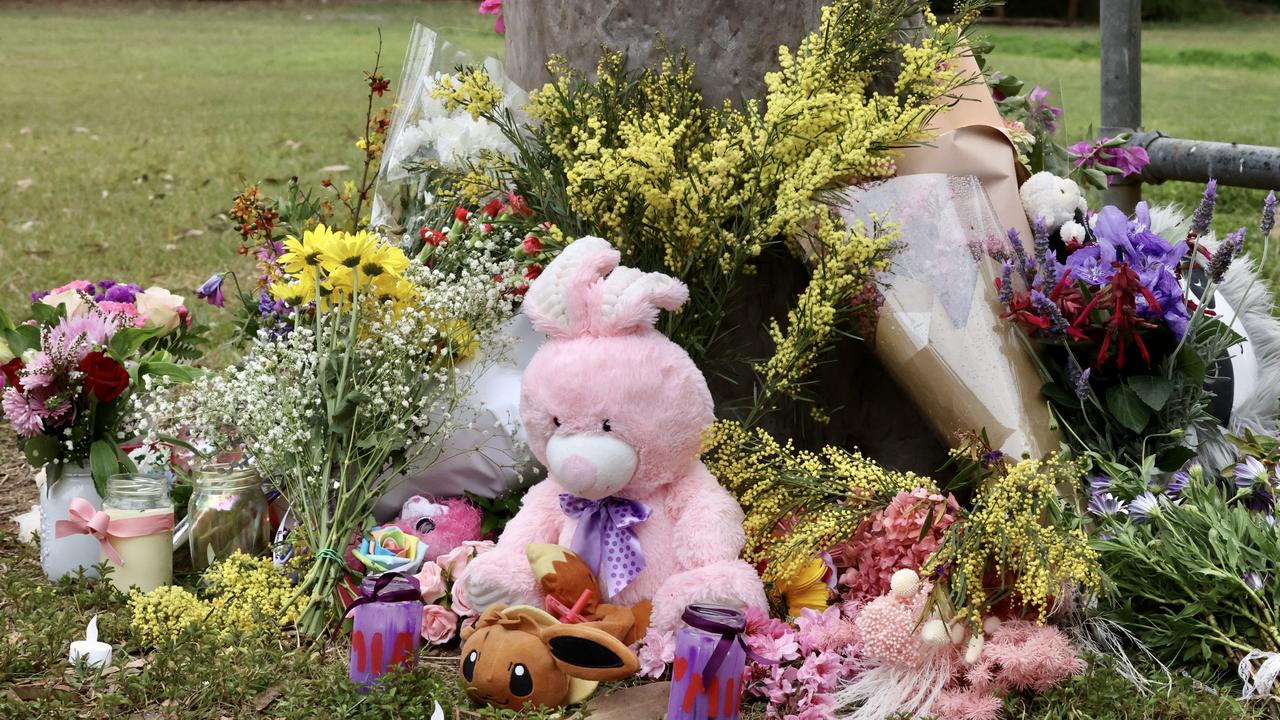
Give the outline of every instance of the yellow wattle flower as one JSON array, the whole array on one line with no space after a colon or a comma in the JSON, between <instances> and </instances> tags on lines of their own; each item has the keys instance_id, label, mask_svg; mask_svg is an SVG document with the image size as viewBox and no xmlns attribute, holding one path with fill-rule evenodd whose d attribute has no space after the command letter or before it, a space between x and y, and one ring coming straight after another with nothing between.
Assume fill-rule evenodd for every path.
<instances>
[{"instance_id":1,"label":"yellow wattle flower","mask_svg":"<svg viewBox=\"0 0 1280 720\"><path fill-rule=\"evenodd\" d=\"M798 617L804 608L822 611L829 606L830 589L824 580L828 567L822 559L815 558L804 565L790 577L776 581L772 586L775 593L786 601L788 615Z\"/></svg>"}]
</instances>

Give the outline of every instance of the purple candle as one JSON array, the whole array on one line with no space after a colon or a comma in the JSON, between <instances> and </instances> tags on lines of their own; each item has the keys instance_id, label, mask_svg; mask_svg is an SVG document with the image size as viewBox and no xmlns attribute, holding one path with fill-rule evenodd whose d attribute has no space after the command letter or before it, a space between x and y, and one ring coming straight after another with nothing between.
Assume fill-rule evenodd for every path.
<instances>
[{"instance_id":1,"label":"purple candle","mask_svg":"<svg viewBox=\"0 0 1280 720\"><path fill-rule=\"evenodd\" d=\"M416 664L416 656L420 646L423 604L421 600L418 581L412 576L395 572L365 576L360 588L360 597L355 600L349 611L353 618L352 641L349 668L351 682L364 686L370 685L381 675L400 665L411 668Z\"/></svg>"},{"instance_id":2,"label":"purple candle","mask_svg":"<svg viewBox=\"0 0 1280 720\"><path fill-rule=\"evenodd\" d=\"M677 631L672 680L666 720L738 720L746 655L740 636L746 625L745 615L739 610L703 605L692 605L686 608L682 617L684 625Z\"/></svg>"}]
</instances>

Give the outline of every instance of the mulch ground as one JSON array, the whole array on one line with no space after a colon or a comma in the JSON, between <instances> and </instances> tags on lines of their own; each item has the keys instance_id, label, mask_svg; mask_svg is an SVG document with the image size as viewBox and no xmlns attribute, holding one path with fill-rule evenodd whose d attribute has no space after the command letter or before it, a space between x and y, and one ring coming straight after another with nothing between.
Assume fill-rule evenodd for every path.
<instances>
[{"instance_id":1,"label":"mulch ground","mask_svg":"<svg viewBox=\"0 0 1280 720\"><path fill-rule=\"evenodd\" d=\"M37 501L37 490L33 479L34 473L28 465L10 433L4 432L0 434L0 527L10 530L17 529L12 520L13 516L29 510Z\"/></svg>"}]
</instances>

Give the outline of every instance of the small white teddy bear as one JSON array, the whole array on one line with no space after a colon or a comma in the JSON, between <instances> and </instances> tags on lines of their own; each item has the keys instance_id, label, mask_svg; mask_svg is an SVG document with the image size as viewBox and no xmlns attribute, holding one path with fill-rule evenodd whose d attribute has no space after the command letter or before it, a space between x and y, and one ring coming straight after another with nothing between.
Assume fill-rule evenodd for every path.
<instances>
[{"instance_id":1,"label":"small white teddy bear","mask_svg":"<svg viewBox=\"0 0 1280 720\"><path fill-rule=\"evenodd\" d=\"M1072 180L1060 177L1046 171L1037 173L1029 178L1020 189L1021 200L1028 219L1032 220L1041 219L1052 234L1056 230L1064 243L1070 243L1073 239L1079 242L1085 239L1085 229L1076 219L1077 212L1084 213L1087 209L1087 203L1079 186Z\"/></svg>"}]
</instances>

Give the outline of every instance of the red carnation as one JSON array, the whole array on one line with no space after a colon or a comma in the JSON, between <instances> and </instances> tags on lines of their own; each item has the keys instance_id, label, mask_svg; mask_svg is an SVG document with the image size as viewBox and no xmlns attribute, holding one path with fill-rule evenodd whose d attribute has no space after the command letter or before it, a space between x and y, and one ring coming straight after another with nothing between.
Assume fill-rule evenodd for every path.
<instances>
[{"instance_id":1,"label":"red carnation","mask_svg":"<svg viewBox=\"0 0 1280 720\"><path fill-rule=\"evenodd\" d=\"M5 386L14 387L20 390L21 384L18 372L25 366L19 357L14 357L9 361L0 366L0 372L2 372L5 380Z\"/></svg>"},{"instance_id":2,"label":"red carnation","mask_svg":"<svg viewBox=\"0 0 1280 720\"><path fill-rule=\"evenodd\" d=\"M489 217L496 217L500 211L503 202L498 198L494 198L483 207L482 212Z\"/></svg>"},{"instance_id":3,"label":"red carnation","mask_svg":"<svg viewBox=\"0 0 1280 720\"><path fill-rule=\"evenodd\" d=\"M445 242L447 238L444 234L437 230L429 228L423 228L421 231L421 237L427 244L433 247L438 247Z\"/></svg>"},{"instance_id":4,"label":"red carnation","mask_svg":"<svg viewBox=\"0 0 1280 720\"><path fill-rule=\"evenodd\" d=\"M129 385L129 375L125 368L114 359L99 351L88 353L80 362L79 369L84 375L84 386L86 393L90 393L102 402L111 402L120 396Z\"/></svg>"},{"instance_id":5,"label":"red carnation","mask_svg":"<svg viewBox=\"0 0 1280 720\"><path fill-rule=\"evenodd\" d=\"M456 221L464 223L468 221L471 215L470 211L465 207L459 206L454 210L454 216Z\"/></svg>"},{"instance_id":6,"label":"red carnation","mask_svg":"<svg viewBox=\"0 0 1280 720\"><path fill-rule=\"evenodd\" d=\"M537 263L529 265L525 270L525 277L530 281L537 279L542 274L542 267Z\"/></svg>"}]
</instances>

